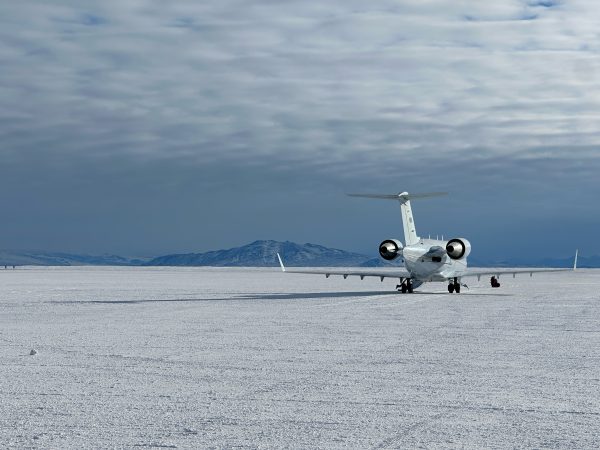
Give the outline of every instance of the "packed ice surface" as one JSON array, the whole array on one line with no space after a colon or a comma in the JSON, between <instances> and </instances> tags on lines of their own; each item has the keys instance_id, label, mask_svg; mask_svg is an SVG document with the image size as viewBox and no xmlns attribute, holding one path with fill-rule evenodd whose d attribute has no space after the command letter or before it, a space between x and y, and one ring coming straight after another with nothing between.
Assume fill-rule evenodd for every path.
<instances>
[{"instance_id":1,"label":"packed ice surface","mask_svg":"<svg viewBox=\"0 0 600 450\"><path fill-rule=\"evenodd\" d=\"M459 295L447 293L445 284L425 284L418 293L402 295L393 291L397 280L364 280L279 273L275 270L191 268L24 268L0 270L0 448L202 448L206 447L373 448L533 447L540 448L599 448L600 439L600 271L592 270L501 279L501 289L491 289L488 280L475 281Z\"/></svg>"}]
</instances>

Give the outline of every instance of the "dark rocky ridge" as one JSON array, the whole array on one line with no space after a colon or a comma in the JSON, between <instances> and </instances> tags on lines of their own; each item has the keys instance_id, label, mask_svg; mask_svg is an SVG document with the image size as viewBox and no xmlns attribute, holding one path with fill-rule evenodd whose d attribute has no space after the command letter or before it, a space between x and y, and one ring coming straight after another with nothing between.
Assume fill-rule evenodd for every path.
<instances>
[{"instance_id":1,"label":"dark rocky ridge","mask_svg":"<svg viewBox=\"0 0 600 450\"><path fill-rule=\"evenodd\" d=\"M178 254L162 256L149 261L144 265L157 266L222 266L245 267L275 267L279 264L276 256L278 252L282 257L286 265L293 266L320 266L324 267L345 266L358 266L370 260L368 256L308 243L304 244L299 244L288 241L282 242L270 240L260 240L244 246L223 250L200 253Z\"/></svg>"}]
</instances>

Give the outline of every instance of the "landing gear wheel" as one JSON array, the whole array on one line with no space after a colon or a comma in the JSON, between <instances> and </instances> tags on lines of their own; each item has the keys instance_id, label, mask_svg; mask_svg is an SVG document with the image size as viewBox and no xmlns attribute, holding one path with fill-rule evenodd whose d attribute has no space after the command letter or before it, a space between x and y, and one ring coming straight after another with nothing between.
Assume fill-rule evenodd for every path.
<instances>
[{"instance_id":1,"label":"landing gear wheel","mask_svg":"<svg viewBox=\"0 0 600 450\"><path fill-rule=\"evenodd\" d=\"M457 294L460 293L460 289L461 287L460 283L455 283L454 285L454 289Z\"/></svg>"},{"instance_id":2,"label":"landing gear wheel","mask_svg":"<svg viewBox=\"0 0 600 450\"><path fill-rule=\"evenodd\" d=\"M412 282L408 281L408 285L407 287L408 293L413 293L413 289Z\"/></svg>"},{"instance_id":3,"label":"landing gear wheel","mask_svg":"<svg viewBox=\"0 0 600 450\"><path fill-rule=\"evenodd\" d=\"M401 291L403 294L407 293L407 287L405 283L404 282L401 286Z\"/></svg>"},{"instance_id":4,"label":"landing gear wheel","mask_svg":"<svg viewBox=\"0 0 600 450\"><path fill-rule=\"evenodd\" d=\"M453 285L452 283L448 285L448 291L449 293L453 293L455 288L454 287L454 283Z\"/></svg>"}]
</instances>

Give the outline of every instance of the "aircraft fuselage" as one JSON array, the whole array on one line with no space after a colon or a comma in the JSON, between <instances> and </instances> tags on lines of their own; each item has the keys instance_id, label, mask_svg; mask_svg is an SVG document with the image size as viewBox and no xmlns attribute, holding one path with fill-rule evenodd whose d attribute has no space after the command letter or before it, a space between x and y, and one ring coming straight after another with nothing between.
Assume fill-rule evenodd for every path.
<instances>
[{"instance_id":1,"label":"aircraft fuselage","mask_svg":"<svg viewBox=\"0 0 600 450\"><path fill-rule=\"evenodd\" d=\"M458 259L453 259L449 257L445 248L447 241L428 239L422 239L414 244L404 247L402 251L405 267L411 275L413 279L424 282L431 281L445 281L462 275L466 272L467 264L466 258Z\"/></svg>"}]
</instances>

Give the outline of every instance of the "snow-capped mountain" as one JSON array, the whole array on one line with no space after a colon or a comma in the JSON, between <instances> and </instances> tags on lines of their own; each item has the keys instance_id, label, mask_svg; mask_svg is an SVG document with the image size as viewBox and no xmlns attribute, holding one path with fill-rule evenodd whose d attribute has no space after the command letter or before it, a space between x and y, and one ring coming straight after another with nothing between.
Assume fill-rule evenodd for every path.
<instances>
[{"instance_id":1,"label":"snow-capped mountain","mask_svg":"<svg viewBox=\"0 0 600 450\"><path fill-rule=\"evenodd\" d=\"M278 266L276 254L280 254L284 260L286 265L293 266L358 266L371 258L367 256L308 243L304 244L299 244L287 241L283 242L268 240L259 240L247 245L229 249L200 253L178 254L162 256L149 261L145 265L162 266L206 266L273 267Z\"/></svg>"}]
</instances>

